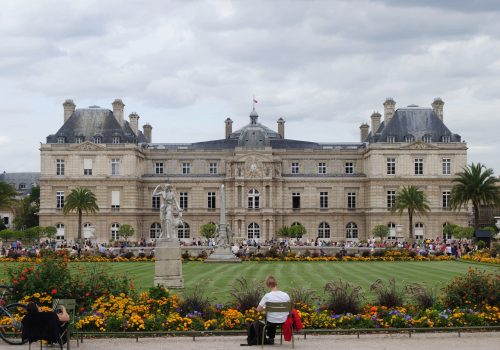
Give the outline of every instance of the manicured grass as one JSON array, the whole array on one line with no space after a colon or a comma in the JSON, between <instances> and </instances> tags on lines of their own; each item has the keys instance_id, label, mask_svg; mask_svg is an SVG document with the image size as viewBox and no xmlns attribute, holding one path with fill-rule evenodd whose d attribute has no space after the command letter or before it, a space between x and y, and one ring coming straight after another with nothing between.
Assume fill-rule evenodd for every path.
<instances>
[{"instance_id":1,"label":"manicured grass","mask_svg":"<svg viewBox=\"0 0 500 350\"><path fill-rule=\"evenodd\" d=\"M500 273L500 266L492 265L450 261L439 261L435 262L246 262L239 264L207 264L199 262L189 262L183 264L183 268L185 284L187 290L199 285L203 288L214 302L226 302L230 300L230 293L231 286L237 278L244 277L249 280L263 281L270 273L279 279L280 288L286 291L298 286L303 286L314 290L321 296L324 285L329 281L340 278L362 287L366 294L370 298L369 287L378 278L386 280L393 276L400 287L409 283L421 283L438 290L448 283L456 276L465 273L471 267L495 273ZM101 263L113 274L125 274L133 280L136 288L141 291L149 288L153 285L154 263ZM80 266L92 263L72 263L71 267ZM4 271L0 268L0 279L5 277ZM175 293L183 294L182 289Z\"/></svg>"}]
</instances>

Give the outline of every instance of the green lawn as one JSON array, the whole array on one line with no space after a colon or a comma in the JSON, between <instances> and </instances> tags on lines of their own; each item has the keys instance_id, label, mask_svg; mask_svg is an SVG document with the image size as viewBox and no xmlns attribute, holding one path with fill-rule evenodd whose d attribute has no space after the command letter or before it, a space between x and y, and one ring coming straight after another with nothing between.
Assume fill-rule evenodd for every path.
<instances>
[{"instance_id":1,"label":"green lawn","mask_svg":"<svg viewBox=\"0 0 500 350\"><path fill-rule=\"evenodd\" d=\"M281 289L286 290L296 286L303 286L316 290L320 295L326 282L340 278L362 287L368 295L370 284L379 278L383 280L395 277L399 286L409 283L419 282L433 288L438 289L450 282L455 276L466 273L469 267L473 267L495 273L500 273L500 266L449 261L441 262L246 262L239 264L207 264L199 262L189 262L183 264L183 268L186 290L198 285L206 290L211 299L215 302L227 302L230 298L229 293L232 283L239 277L244 277L251 280L263 281L267 275L272 274L278 278ZM137 289L145 290L153 285L154 263L102 263L109 269L110 273L125 274L133 280ZM5 278L4 269L0 269L0 279ZM82 263L70 264L82 267Z\"/></svg>"}]
</instances>

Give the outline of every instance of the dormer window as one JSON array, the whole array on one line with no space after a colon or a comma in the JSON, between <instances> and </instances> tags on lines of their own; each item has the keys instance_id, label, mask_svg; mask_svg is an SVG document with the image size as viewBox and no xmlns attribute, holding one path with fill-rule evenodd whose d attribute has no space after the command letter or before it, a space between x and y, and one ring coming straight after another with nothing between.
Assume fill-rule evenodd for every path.
<instances>
[{"instance_id":1,"label":"dormer window","mask_svg":"<svg viewBox=\"0 0 500 350\"><path fill-rule=\"evenodd\" d=\"M57 139L57 143L62 144L66 143L65 142L65 137L63 136L59 136Z\"/></svg>"},{"instance_id":2,"label":"dormer window","mask_svg":"<svg viewBox=\"0 0 500 350\"><path fill-rule=\"evenodd\" d=\"M93 141L96 144L101 144L102 142L102 137L100 136L94 136Z\"/></svg>"},{"instance_id":3,"label":"dormer window","mask_svg":"<svg viewBox=\"0 0 500 350\"><path fill-rule=\"evenodd\" d=\"M120 142L120 137L118 136L113 136L112 141L113 144L119 144Z\"/></svg>"},{"instance_id":4,"label":"dormer window","mask_svg":"<svg viewBox=\"0 0 500 350\"><path fill-rule=\"evenodd\" d=\"M406 135L405 137L405 141L406 143L410 143L414 142L414 136L412 135Z\"/></svg>"},{"instance_id":5,"label":"dormer window","mask_svg":"<svg viewBox=\"0 0 500 350\"><path fill-rule=\"evenodd\" d=\"M77 136L75 139L75 143L80 144L78 143L83 143L84 139L84 137L82 136Z\"/></svg>"},{"instance_id":6,"label":"dormer window","mask_svg":"<svg viewBox=\"0 0 500 350\"><path fill-rule=\"evenodd\" d=\"M26 188L26 184L24 183L20 183L18 187L20 191L21 190L25 190Z\"/></svg>"},{"instance_id":7,"label":"dormer window","mask_svg":"<svg viewBox=\"0 0 500 350\"><path fill-rule=\"evenodd\" d=\"M422 137L422 141L426 143L428 143L432 142L432 136L430 135L425 135Z\"/></svg>"},{"instance_id":8,"label":"dormer window","mask_svg":"<svg viewBox=\"0 0 500 350\"><path fill-rule=\"evenodd\" d=\"M390 143L394 143L396 138L394 137L396 136L387 136L387 142Z\"/></svg>"},{"instance_id":9,"label":"dormer window","mask_svg":"<svg viewBox=\"0 0 500 350\"><path fill-rule=\"evenodd\" d=\"M442 136L442 142L445 143L450 143L451 141L451 136Z\"/></svg>"}]
</instances>

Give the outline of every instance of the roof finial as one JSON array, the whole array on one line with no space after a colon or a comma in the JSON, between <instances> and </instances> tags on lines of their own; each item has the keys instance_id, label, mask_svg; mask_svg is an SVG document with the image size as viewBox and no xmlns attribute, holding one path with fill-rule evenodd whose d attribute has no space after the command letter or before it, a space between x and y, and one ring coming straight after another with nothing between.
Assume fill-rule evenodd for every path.
<instances>
[{"instance_id":1,"label":"roof finial","mask_svg":"<svg viewBox=\"0 0 500 350\"><path fill-rule=\"evenodd\" d=\"M257 121L258 115L255 109L255 104L259 102L255 99L255 95L253 95L253 109L250 115L251 123L252 124L257 124Z\"/></svg>"}]
</instances>

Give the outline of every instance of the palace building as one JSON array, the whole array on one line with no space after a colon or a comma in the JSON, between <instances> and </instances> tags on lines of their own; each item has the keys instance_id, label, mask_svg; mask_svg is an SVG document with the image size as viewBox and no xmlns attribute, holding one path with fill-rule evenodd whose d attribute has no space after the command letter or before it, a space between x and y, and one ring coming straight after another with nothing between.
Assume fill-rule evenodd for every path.
<instances>
[{"instance_id":1,"label":"palace building","mask_svg":"<svg viewBox=\"0 0 500 350\"><path fill-rule=\"evenodd\" d=\"M450 211L449 204L453 175L467 165L467 147L459 135L451 132L444 123L443 101L437 97L429 108L412 105L396 109L396 102L390 97L384 103L384 115L374 112L369 123L360 125L360 142L338 142L324 143L286 139L285 120L277 119L276 131L260 123L256 109L250 113L248 124L233 132L233 121L228 117L224 122L225 137L217 140L177 144L152 142L152 125L146 124L139 130L139 114L131 113L127 122L124 117L124 103L118 99L112 103L112 110L95 106L77 109L72 99L64 102L64 118L62 126L41 145L41 193L40 226L56 225L58 239L75 240L78 228L76 214L63 215L64 199L74 187L86 187L95 193L100 210L95 214L83 215L83 236L102 243L117 239L120 225L129 224L135 229L135 239L158 237L161 228L159 216L160 198L151 195L158 184L169 182L174 186L185 223L179 230L180 239L199 237L200 226L209 222L218 223L220 208L220 184L226 185L226 219L237 239L254 239L262 241L272 239L281 227L302 224L307 230L306 239L317 238L336 241L369 239L374 225L389 225L391 237L408 237L408 216L390 213L398 188L414 184L424 191L432 209L428 215L414 218L416 238L441 238L443 225L447 223L466 225L469 218L467 211Z\"/></svg>"}]
</instances>

